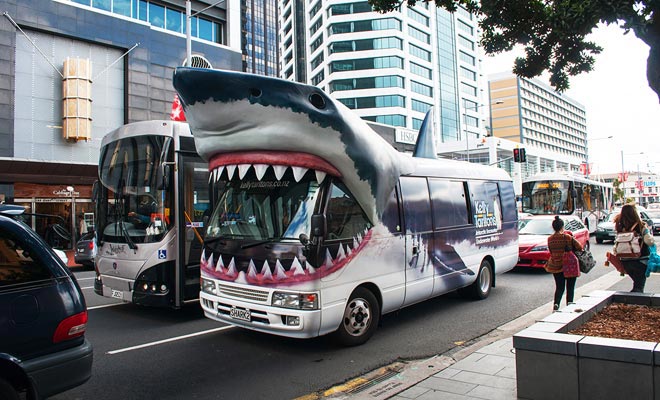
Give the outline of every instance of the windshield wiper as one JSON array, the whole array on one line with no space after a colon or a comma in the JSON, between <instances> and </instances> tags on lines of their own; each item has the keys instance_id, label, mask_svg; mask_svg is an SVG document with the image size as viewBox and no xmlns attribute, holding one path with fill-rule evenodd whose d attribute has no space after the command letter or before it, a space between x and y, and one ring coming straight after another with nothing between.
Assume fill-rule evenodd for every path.
<instances>
[{"instance_id":1,"label":"windshield wiper","mask_svg":"<svg viewBox=\"0 0 660 400\"><path fill-rule=\"evenodd\" d=\"M119 223L121 228L122 233L130 249L135 250L137 249L137 246L132 239L125 226L123 219L120 219Z\"/></svg>"},{"instance_id":2,"label":"windshield wiper","mask_svg":"<svg viewBox=\"0 0 660 400\"><path fill-rule=\"evenodd\" d=\"M269 238L261 240L256 241L251 243L247 243L241 246L241 249L245 249L249 248L268 243L271 243L277 239L279 238L271 237L273 238Z\"/></svg>"}]
</instances>

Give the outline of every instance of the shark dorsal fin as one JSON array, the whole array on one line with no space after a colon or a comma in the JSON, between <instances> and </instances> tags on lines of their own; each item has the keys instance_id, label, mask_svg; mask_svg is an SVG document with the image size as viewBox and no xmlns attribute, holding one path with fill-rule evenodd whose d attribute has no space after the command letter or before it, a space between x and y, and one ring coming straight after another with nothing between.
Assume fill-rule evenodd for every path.
<instances>
[{"instance_id":1,"label":"shark dorsal fin","mask_svg":"<svg viewBox=\"0 0 660 400\"><path fill-rule=\"evenodd\" d=\"M433 131L433 110L429 109L419 131L418 136L413 155L415 157L424 158L437 159L437 154Z\"/></svg>"}]
</instances>

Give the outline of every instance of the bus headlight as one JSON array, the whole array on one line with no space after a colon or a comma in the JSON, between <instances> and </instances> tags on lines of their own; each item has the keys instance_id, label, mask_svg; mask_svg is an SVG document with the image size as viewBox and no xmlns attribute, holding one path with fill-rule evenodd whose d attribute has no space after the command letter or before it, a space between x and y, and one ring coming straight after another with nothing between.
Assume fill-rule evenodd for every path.
<instances>
[{"instance_id":1,"label":"bus headlight","mask_svg":"<svg viewBox=\"0 0 660 400\"><path fill-rule=\"evenodd\" d=\"M318 293L300 293L278 292L274 292L272 298L272 306L285 308L307 310L314 310L318 309Z\"/></svg>"},{"instance_id":2,"label":"bus headlight","mask_svg":"<svg viewBox=\"0 0 660 400\"><path fill-rule=\"evenodd\" d=\"M201 289L203 292L215 295L217 294L217 292L215 284L212 280L201 278Z\"/></svg>"}]
</instances>

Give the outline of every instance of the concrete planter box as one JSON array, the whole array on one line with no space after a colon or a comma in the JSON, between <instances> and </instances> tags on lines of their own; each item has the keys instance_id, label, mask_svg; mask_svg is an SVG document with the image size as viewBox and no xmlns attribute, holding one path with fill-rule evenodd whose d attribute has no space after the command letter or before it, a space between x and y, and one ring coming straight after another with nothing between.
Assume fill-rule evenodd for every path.
<instances>
[{"instance_id":1,"label":"concrete planter box","mask_svg":"<svg viewBox=\"0 0 660 400\"><path fill-rule=\"evenodd\" d=\"M544 399L581 400L627 399L644 400L660 400L660 343L606 338L568 334L569 331L579 327L608 305L615 302L651 306L660 306L660 295L655 294L606 291L596 291L579 299L576 303L558 311L513 336L513 343L516 353L517 394L520 399L540 400Z\"/></svg>"}]
</instances>

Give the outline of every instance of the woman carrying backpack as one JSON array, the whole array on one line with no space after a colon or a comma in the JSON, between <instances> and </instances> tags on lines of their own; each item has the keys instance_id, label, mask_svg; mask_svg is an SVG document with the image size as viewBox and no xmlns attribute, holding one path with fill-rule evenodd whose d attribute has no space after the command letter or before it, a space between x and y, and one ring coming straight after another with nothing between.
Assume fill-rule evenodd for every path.
<instances>
[{"instance_id":1,"label":"woman carrying backpack","mask_svg":"<svg viewBox=\"0 0 660 400\"><path fill-rule=\"evenodd\" d=\"M574 299L574 291L577 277L579 276L579 268L570 271L564 268L563 261L565 251L581 250L583 249L580 243L570 234L564 231L564 221L557 216L555 218L552 222L553 234L549 236L547 241L550 257L545 267L546 271L553 274L556 286L554 296L553 310L558 311L565 288L566 290L566 304L572 303Z\"/></svg>"},{"instance_id":2,"label":"woman carrying backpack","mask_svg":"<svg viewBox=\"0 0 660 400\"><path fill-rule=\"evenodd\" d=\"M632 204L627 204L622 207L621 211L614 219L615 229L618 237L615 240L613 252L621 261L625 271L633 281L633 287L631 292L643 292L646 280L646 263L649 257L649 246L654 244L654 240L645 224L641 219L634 205ZM619 243L619 236L624 233L633 233L636 241L639 245L639 255L634 255L626 257L624 252L628 252L629 244Z\"/></svg>"}]
</instances>

